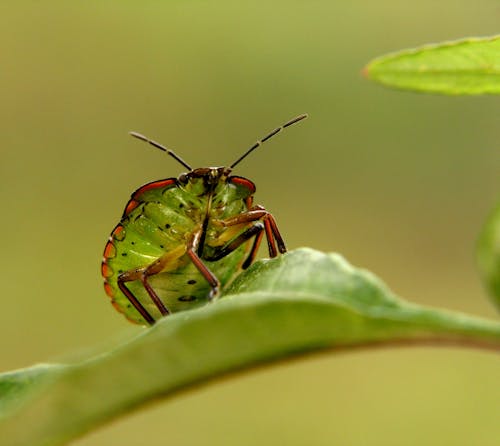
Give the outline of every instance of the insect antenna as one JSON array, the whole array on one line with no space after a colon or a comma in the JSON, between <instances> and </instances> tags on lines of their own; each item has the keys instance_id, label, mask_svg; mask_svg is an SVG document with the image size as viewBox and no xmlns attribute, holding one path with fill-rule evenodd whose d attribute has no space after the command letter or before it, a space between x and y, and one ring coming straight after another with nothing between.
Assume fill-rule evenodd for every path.
<instances>
[{"instance_id":1,"label":"insect antenna","mask_svg":"<svg viewBox=\"0 0 500 446\"><path fill-rule=\"evenodd\" d=\"M155 147L165 152L169 155L171 156L184 166L191 171L192 170L193 170L191 166L189 165L181 158L171 150L139 133L135 132L129 132L130 135L136 138L146 142Z\"/></svg>"},{"instance_id":2,"label":"insect antenna","mask_svg":"<svg viewBox=\"0 0 500 446\"><path fill-rule=\"evenodd\" d=\"M239 158L229 167L234 168L238 164L245 158L254 150L264 143L266 141L286 128L308 117L308 114L302 114L290 120L281 126L273 130L269 134L258 141L251 147Z\"/></svg>"}]
</instances>

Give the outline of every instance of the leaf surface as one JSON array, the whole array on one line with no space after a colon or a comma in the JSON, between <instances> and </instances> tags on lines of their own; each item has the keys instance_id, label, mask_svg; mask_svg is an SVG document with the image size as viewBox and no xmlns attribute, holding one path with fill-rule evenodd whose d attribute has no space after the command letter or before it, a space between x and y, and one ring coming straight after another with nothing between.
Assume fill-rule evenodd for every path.
<instances>
[{"instance_id":1,"label":"leaf surface","mask_svg":"<svg viewBox=\"0 0 500 446\"><path fill-rule=\"evenodd\" d=\"M329 351L334 352L363 347L392 344L455 344L496 350L500 349L500 324L456 313L416 306L397 298L382 282L369 272L350 266L340 255L323 253L309 249L299 249L272 260L259 261L236 279L224 297L214 304L169 316L116 349L74 364L38 366L0 375L0 438L10 446L49 446L60 445L116 417L154 400L172 395L177 391L238 371L312 352Z\"/></svg>"}]
</instances>

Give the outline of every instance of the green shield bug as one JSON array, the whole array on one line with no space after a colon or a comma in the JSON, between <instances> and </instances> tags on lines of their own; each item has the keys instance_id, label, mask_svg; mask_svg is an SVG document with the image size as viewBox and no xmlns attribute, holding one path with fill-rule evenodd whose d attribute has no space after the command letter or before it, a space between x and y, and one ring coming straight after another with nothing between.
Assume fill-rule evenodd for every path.
<instances>
[{"instance_id":1,"label":"green shield bug","mask_svg":"<svg viewBox=\"0 0 500 446\"><path fill-rule=\"evenodd\" d=\"M135 191L128 202L119 223L113 230L105 247L101 268L105 290L115 308L133 322L152 325L158 319L171 313L199 306L216 298L221 290L239 271L248 267L254 259L263 236L266 235L270 258L287 251L274 218L263 206L253 204L254 183L243 177L231 175L232 169L260 145L284 129L306 118L305 114L292 119L271 132L248 149L244 154L228 167L203 167L194 169L172 151L138 133L131 132L132 136L144 141L167 153L189 170L178 177L159 180L146 184Z\"/></svg>"}]
</instances>

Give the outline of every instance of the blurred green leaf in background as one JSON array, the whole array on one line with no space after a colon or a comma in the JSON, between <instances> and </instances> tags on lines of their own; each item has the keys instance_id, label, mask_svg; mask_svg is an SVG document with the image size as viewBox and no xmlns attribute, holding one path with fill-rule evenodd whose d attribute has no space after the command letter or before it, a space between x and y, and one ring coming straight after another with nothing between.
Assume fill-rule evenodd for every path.
<instances>
[{"instance_id":1,"label":"blurred green leaf in background","mask_svg":"<svg viewBox=\"0 0 500 446\"><path fill-rule=\"evenodd\" d=\"M426 46L383 56L371 62L364 70L366 76L380 83L398 88L426 92L447 94L454 95L500 94L500 37L494 37L466 39L454 42L449 42Z\"/></svg>"}]
</instances>

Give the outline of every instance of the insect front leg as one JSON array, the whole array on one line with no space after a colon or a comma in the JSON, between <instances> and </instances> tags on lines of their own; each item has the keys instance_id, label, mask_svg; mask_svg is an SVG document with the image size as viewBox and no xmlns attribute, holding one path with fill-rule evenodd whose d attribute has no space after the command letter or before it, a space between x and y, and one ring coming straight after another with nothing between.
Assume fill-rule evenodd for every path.
<instances>
[{"instance_id":1,"label":"insect front leg","mask_svg":"<svg viewBox=\"0 0 500 446\"><path fill-rule=\"evenodd\" d=\"M200 244L200 241L202 237L203 227L199 230L194 232L191 238L188 243L187 250L187 254L190 258L193 263L198 270L207 281L211 287L211 290L208 297L209 300L213 300L220 292L220 282L217 278L207 267L203 262L197 253L197 250Z\"/></svg>"}]
</instances>

